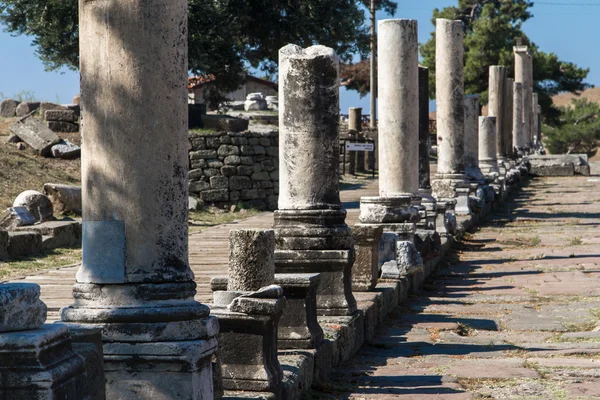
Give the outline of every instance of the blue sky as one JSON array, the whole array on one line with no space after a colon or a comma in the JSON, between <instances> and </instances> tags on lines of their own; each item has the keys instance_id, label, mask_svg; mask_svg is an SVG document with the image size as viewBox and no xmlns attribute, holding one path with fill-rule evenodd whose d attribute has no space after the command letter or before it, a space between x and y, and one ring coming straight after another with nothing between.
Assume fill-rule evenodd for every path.
<instances>
[{"instance_id":1,"label":"blue sky","mask_svg":"<svg viewBox=\"0 0 600 400\"><path fill-rule=\"evenodd\" d=\"M600 86L600 55L595 42L600 36L600 0L538 0L532 10L535 17L524 24L524 31L543 51L556 53L563 60L574 62L581 67L587 67L591 69L587 82ZM12 97L24 91L31 91L38 99L56 102L69 103L78 92L79 78L77 73L67 70L55 72L45 72L42 64L35 54L35 50L31 45L31 39L26 37L13 37L4 32L0 32L0 52L2 59L0 66L0 93L7 97ZM394 18L406 18L419 20L419 42L426 42L434 29L430 21L433 9L457 4L457 0L397 0L399 6ZM344 114L349 107L363 107L363 113L369 114L369 97L361 98L354 92L342 90L341 97L341 109ZM380 12L377 19L383 19L392 17Z\"/></svg>"}]
</instances>

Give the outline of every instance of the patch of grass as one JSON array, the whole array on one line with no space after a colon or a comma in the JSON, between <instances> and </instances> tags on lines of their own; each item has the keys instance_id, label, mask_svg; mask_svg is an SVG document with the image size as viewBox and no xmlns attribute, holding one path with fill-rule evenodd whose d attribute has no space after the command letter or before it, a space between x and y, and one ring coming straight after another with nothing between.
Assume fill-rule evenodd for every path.
<instances>
[{"instance_id":1,"label":"patch of grass","mask_svg":"<svg viewBox=\"0 0 600 400\"><path fill-rule=\"evenodd\" d=\"M241 220L252 217L261 213L262 211L255 209L242 209L238 212L231 212L214 208L209 208L199 211L189 211L189 233L191 234L200 232L205 229L214 226L233 222L237 220Z\"/></svg>"},{"instance_id":2,"label":"patch of grass","mask_svg":"<svg viewBox=\"0 0 600 400\"><path fill-rule=\"evenodd\" d=\"M561 323L567 330L569 332L585 332L592 331L596 326L597 320L590 319L580 322L565 322Z\"/></svg>"},{"instance_id":3,"label":"patch of grass","mask_svg":"<svg viewBox=\"0 0 600 400\"><path fill-rule=\"evenodd\" d=\"M477 331L472 327L468 325L461 322L458 322L458 328L456 329L456 333L460 336L466 337L471 336Z\"/></svg>"},{"instance_id":4,"label":"patch of grass","mask_svg":"<svg viewBox=\"0 0 600 400\"><path fill-rule=\"evenodd\" d=\"M580 236L575 236L577 237L572 238L569 242L570 245L575 246L581 245L583 243Z\"/></svg>"},{"instance_id":5,"label":"patch of grass","mask_svg":"<svg viewBox=\"0 0 600 400\"><path fill-rule=\"evenodd\" d=\"M0 281L4 281L22 277L51 269L55 269L76 264L81 262L81 255L82 253L80 248L60 248L49 250L35 256L23 257L6 262L0 262Z\"/></svg>"},{"instance_id":6,"label":"patch of grass","mask_svg":"<svg viewBox=\"0 0 600 400\"><path fill-rule=\"evenodd\" d=\"M196 135L209 134L213 134L217 133L217 131L213 129L203 128L194 128L189 130L189 135Z\"/></svg>"},{"instance_id":7,"label":"patch of grass","mask_svg":"<svg viewBox=\"0 0 600 400\"><path fill-rule=\"evenodd\" d=\"M542 379L547 379L550 375L549 370L545 368L543 368L539 363L528 361L530 360L524 360L523 365L524 368L531 369L535 371L539 374Z\"/></svg>"}]
</instances>

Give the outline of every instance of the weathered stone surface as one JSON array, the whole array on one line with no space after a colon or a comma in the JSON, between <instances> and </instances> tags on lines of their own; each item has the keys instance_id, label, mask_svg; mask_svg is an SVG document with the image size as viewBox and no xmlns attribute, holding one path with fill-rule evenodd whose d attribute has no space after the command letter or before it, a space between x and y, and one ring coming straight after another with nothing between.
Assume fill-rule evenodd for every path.
<instances>
[{"instance_id":1,"label":"weathered stone surface","mask_svg":"<svg viewBox=\"0 0 600 400\"><path fill-rule=\"evenodd\" d=\"M228 189L229 185L229 180L227 177L223 176L212 176L214 177L210 177L210 185L212 189Z\"/></svg>"},{"instance_id":2,"label":"weathered stone surface","mask_svg":"<svg viewBox=\"0 0 600 400\"><path fill-rule=\"evenodd\" d=\"M64 141L51 147L51 152L53 157L63 159L75 159L80 158L81 154L81 150L80 146L75 145L68 141Z\"/></svg>"},{"instance_id":3,"label":"weathered stone surface","mask_svg":"<svg viewBox=\"0 0 600 400\"><path fill-rule=\"evenodd\" d=\"M45 121L52 121L73 122L77 122L78 118L77 114L72 110L49 110L45 111L44 116Z\"/></svg>"},{"instance_id":4,"label":"weathered stone surface","mask_svg":"<svg viewBox=\"0 0 600 400\"><path fill-rule=\"evenodd\" d=\"M35 150L39 154L45 156L50 154L52 146L60 142L60 138L51 130L49 129L33 116L27 116L9 127L9 131L17 136Z\"/></svg>"},{"instance_id":5,"label":"weathered stone surface","mask_svg":"<svg viewBox=\"0 0 600 400\"><path fill-rule=\"evenodd\" d=\"M205 190L200 192L200 196L201 200L208 203L215 202L225 202L229 200L229 191L226 189L212 189L210 190Z\"/></svg>"},{"instance_id":6,"label":"weathered stone surface","mask_svg":"<svg viewBox=\"0 0 600 400\"><path fill-rule=\"evenodd\" d=\"M43 239L42 244L44 249L50 249L62 247L80 246L82 235L81 223L77 221L47 221L36 225L17 228L16 231L22 231L36 232L42 235Z\"/></svg>"},{"instance_id":7,"label":"weathered stone surface","mask_svg":"<svg viewBox=\"0 0 600 400\"><path fill-rule=\"evenodd\" d=\"M190 152L189 156L191 160L204 159L215 159L217 156L217 152L214 150L198 150L196 151Z\"/></svg>"},{"instance_id":8,"label":"weathered stone surface","mask_svg":"<svg viewBox=\"0 0 600 400\"><path fill-rule=\"evenodd\" d=\"M61 105L56 104L48 102L41 102L39 108L39 113L41 118L44 119L46 111L51 110L67 110L67 108Z\"/></svg>"},{"instance_id":9,"label":"weathered stone surface","mask_svg":"<svg viewBox=\"0 0 600 400\"><path fill-rule=\"evenodd\" d=\"M229 236L229 272L228 291L256 291L265 286L269 285L273 282L275 270L274 262L275 240L275 235L273 230L231 230Z\"/></svg>"},{"instance_id":10,"label":"weathered stone surface","mask_svg":"<svg viewBox=\"0 0 600 400\"><path fill-rule=\"evenodd\" d=\"M416 249L413 243L406 241L398 241L396 245L396 260L384 263L382 267L382 279L398 279L404 276L413 274L423 267L423 261L420 254Z\"/></svg>"},{"instance_id":11,"label":"weathered stone surface","mask_svg":"<svg viewBox=\"0 0 600 400\"><path fill-rule=\"evenodd\" d=\"M28 190L19 194L15 199L13 203L13 207L23 207L33 214L37 222L42 222L50 220L53 218L54 211L52 202L49 197L39 192L32 190Z\"/></svg>"},{"instance_id":12,"label":"weathered stone surface","mask_svg":"<svg viewBox=\"0 0 600 400\"><path fill-rule=\"evenodd\" d=\"M411 206L412 202L412 196L406 196L383 197L362 197L360 207L360 215L359 219L361 223L369 224L386 223L395 223L418 222L420 217L417 208Z\"/></svg>"},{"instance_id":13,"label":"weathered stone surface","mask_svg":"<svg viewBox=\"0 0 600 400\"><path fill-rule=\"evenodd\" d=\"M39 298L40 294L40 288L38 284L22 283L14 283L0 284L0 332L23 331L37 329L46 321L47 307Z\"/></svg>"},{"instance_id":14,"label":"weathered stone surface","mask_svg":"<svg viewBox=\"0 0 600 400\"><path fill-rule=\"evenodd\" d=\"M352 291L370 291L376 286L379 276L379 246L380 240L383 234L383 227L379 226L365 226L358 224L352 228L352 232L355 244L355 260L352 269Z\"/></svg>"},{"instance_id":15,"label":"weathered stone surface","mask_svg":"<svg viewBox=\"0 0 600 400\"><path fill-rule=\"evenodd\" d=\"M465 163L465 170L469 179L479 181L484 178L479 166L479 115L480 111L479 96L465 96L465 132L464 130L465 153L464 157Z\"/></svg>"},{"instance_id":16,"label":"weathered stone surface","mask_svg":"<svg viewBox=\"0 0 600 400\"><path fill-rule=\"evenodd\" d=\"M57 132L65 132L70 133L75 132L79 132L79 124L69 122L59 121L48 121L47 124L48 128L52 131Z\"/></svg>"},{"instance_id":17,"label":"weathered stone surface","mask_svg":"<svg viewBox=\"0 0 600 400\"><path fill-rule=\"evenodd\" d=\"M40 102L22 102L17 106L16 111L16 116L19 117L23 117L36 110L40 107Z\"/></svg>"},{"instance_id":18,"label":"weathered stone surface","mask_svg":"<svg viewBox=\"0 0 600 400\"><path fill-rule=\"evenodd\" d=\"M590 175L590 170L586 155L574 154L568 155L547 155L543 156L537 155L533 155L528 157L529 162L531 165L529 173L535 176L571 176L577 174L586 175Z\"/></svg>"},{"instance_id":19,"label":"weathered stone surface","mask_svg":"<svg viewBox=\"0 0 600 400\"><path fill-rule=\"evenodd\" d=\"M43 250L42 239L42 234L35 232L9 232L9 240L8 253L10 258L29 256L38 254Z\"/></svg>"},{"instance_id":20,"label":"weathered stone surface","mask_svg":"<svg viewBox=\"0 0 600 400\"><path fill-rule=\"evenodd\" d=\"M7 99L0 102L0 116L7 118L11 118L16 116L16 110L19 104L19 102L15 100L9 99Z\"/></svg>"},{"instance_id":21,"label":"weathered stone surface","mask_svg":"<svg viewBox=\"0 0 600 400\"><path fill-rule=\"evenodd\" d=\"M2 261L8 259L8 255L9 237L8 232L3 230L0 230L0 261Z\"/></svg>"},{"instance_id":22,"label":"weathered stone surface","mask_svg":"<svg viewBox=\"0 0 600 400\"><path fill-rule=\"evenodd\" d=\"M0 216L0 230L12 230L20 226L26 226L33 225L36 221L35 217L27 208L23 207L12 207L3 212Z\"/></svg>"},{"instance_id":23,"label":"weathered stone surface","mask_svg":"<svg viewBox=\"0 0 600 400\"><path fill-rule=\"evenodd\" d=\"M197 193L202 192L206 190L210 190L211 188L210 183L208 182L200 181L196 181L194 182L190 182L188 186L190 192Z\"/></svg>"},{"instance_id":24,"label":"weathered stone surface","mask_svg":"<svg viewBox=\"0 0 600 400\"><path fill-rule=\"evenodd\" d=\"M235 156L239 155L239 148L238 146L226 145L221 145L218 150L217 152L218 156L223 157L231 156Z\"/></svg>"},{"instance_id":25,"label":"weathered stone surface","mask_svg":"<svg viewBox=\"0 0 600 400\"><path fill-rule=\"evenodd\" d=\"M251 189L252 187L252 181L249 177L243 176L234 176L230 178L230 189L232 190L236 190ZM238 167L238 174L239 172L239 168L241 167Z\"/></svg>"}]
</instances>

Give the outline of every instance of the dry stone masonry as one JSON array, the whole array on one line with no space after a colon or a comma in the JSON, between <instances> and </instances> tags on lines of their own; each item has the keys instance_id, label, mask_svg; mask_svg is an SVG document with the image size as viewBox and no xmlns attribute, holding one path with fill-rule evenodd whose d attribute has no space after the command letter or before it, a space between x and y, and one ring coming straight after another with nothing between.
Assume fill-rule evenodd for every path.
<instances>
[{"instance_id":1,"label":"dry stone masonry","mask_svg":"<svg viewBox=\"0 0 600 400\"><path fill-rule=\"evenodd\" d=\"M238 133L232 132L220 132L213 134L192 135L189 139L191 145L189 155L190 168L188 184L190 195L199 199L205 204L214 204L218 206L244 204L256 208L266 210L276 210L279 188L279 157L278 132L258 133L247 131Z\"/></svg>"}]
</instances>

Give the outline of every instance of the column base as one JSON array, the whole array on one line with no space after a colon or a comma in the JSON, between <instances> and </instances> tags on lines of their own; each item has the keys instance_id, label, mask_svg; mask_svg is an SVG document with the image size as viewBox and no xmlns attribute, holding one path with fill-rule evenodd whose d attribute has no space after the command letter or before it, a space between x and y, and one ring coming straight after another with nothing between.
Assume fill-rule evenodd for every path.
<instances>
[{"instance_id":1,"label":"column base","mask_svg":"<svg viewBox=\"0 0 600 400\"><path fill-rule=\"evenodd\" d=\"M415 223L419 221L419 210L414 206L416 202L420 202L421 197L408 194L404 195L391 197L361 197L360 204L360 212L359 221L364 224L381 224L404 223Z\"/></svg>"},{"instance_id":2,"label":"column base","mask_svg":"<svg viewBox=\"0 0 600 400\"><path fill-rule=\"evenodd\" d=\"M318 273L322 277L317 292L317 315L352 315L356 310L356 301L352 293L351 269L354 262L354 245L351 230L345 223L346 210L341 209L336 210L279 210L275 212L275 231L277 243L277 248L275 252L275 268L277 274L313 274Z\"/></svg>"},{"instance_id":3,"label":"column base","mask_svg":"<svg viewBox=\"0 0 600 400\"><path fill-rule=\"evenodd\" d=\"M374 226L358 224L353 228L353 235L355 243L355 261L352 270L352 291L365 292L374 289L377 284L379 276L379 242L383 234L383 228L379 226Z\"/></svg>"}]
</instances>

